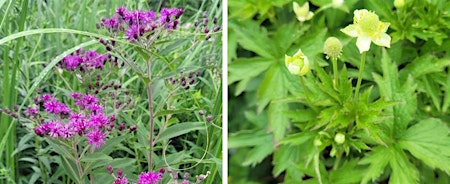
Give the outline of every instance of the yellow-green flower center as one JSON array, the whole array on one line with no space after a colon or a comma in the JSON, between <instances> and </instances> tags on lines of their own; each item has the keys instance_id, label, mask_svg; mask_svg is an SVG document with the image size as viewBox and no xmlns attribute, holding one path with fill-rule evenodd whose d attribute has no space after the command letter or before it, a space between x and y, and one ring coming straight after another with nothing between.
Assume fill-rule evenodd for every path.
<instances>
[{"instance_id":1,"label":"yellow-green flower center","mask_svg":"<svg viewBox=\"0 0 450 184\"><path fill-rule=\"evenodd\" d=\"M378 31L380 20L379 22L379 17L375 14L371 12L369 12L365 14L362 16L358 23L365 34L370 35L371 35L377 32Z\"/></svg>"}]
</instances>

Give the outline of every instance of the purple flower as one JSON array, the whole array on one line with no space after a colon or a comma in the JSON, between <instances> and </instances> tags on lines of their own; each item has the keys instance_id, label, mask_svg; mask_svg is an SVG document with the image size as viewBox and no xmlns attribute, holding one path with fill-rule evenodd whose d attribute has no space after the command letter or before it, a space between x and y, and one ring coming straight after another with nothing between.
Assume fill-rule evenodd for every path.
<instances>
[{"instance_id":1,"label":"purple flower","mask_svg":"<svg viewBox=\"0 0 450 184\"><path fill-rule=\"evenodd\" d=\"M65 57L64 57L62 61L63 63L63 67L68 70L71 71L77 68L82 62L82 58L80 56L76 55L69 55Z\"/></svg>"},{"instance_id":2,"label":"purple flower","mask_svg":"<svg viewBox=\"0 0 450 184\"><path fill-rule=\"evenodd\" d=\"M98 149L100 148L102 144L106 144L104 140L106 136L106 134L102 134L99 130L94 130L92 131L91 131L87 134L88 144L94 146L94 149Z\"/></svg>"},{"instance_id":3,"label":"purple flower","mask_svg":"<svg viewBox=\"0 0 450 184\"><path fill-rule=\"evenodd\" d=\"M45 94L43 95L42 96L42 100L45 101L55 100L55 98L50 94Z\"/></svg>"},{"instance_id":4,"label":"purple flower","mask_svg":"<svg viewBox=\"0 0 450 184\"><path fill-rule=\"evenodd\" d=\"M101 129L105 128L106 124L109 123L108 118L102 113L94 114L96 113L91 113L91 117L89 122L88 122L90 127L94 129Z\"/></svg>"},{"instance_id":5,"label":"purple flower","mask_svg":"<svg viewBox=\"0 0 450 184\"><path fill-rule=\"evenodd\" d=\"M125 33L127 36L127 40L132 41L134 41L138 39L140 35L139 31L139 27L136 25L132 25L134 26L130 26L125 32Z\"/></svg>"},{"instance_id":6,"label":"purple flower","mask_svg":"<svg viewBox=\"0 0 450 184\"><path fill-rule=\"evenodd\" d=\"M44 104L44 108L48 113L59 114L66 114L70 113L71 110L64 104L54 99L53 100L45 101Z\"/></svg>"},{"instance_id":7,"label":"purple flower","mask_svg":"<svg viewBox=\"0 0 450 184\"><path fill-rule=\"evenodd\" d=\"M117 178L116 178L113 184L127 184L128 182L127 178L125 177L119 177Z\"/></svg>"},{"instance_id":8,"label":"purple flower","mask_svg":"<svg viewBox=\"0 0 450 184\"><path fill-rule=\"evenodd\" d=\"M161 174L153 171L149 172L144 172L140 174L138 179L137 184L157 184L162 178Z\"/></svg>"},{"instance_id":9,"label":"purple flower","mask_svg":"<svg viewBox=\"0 0 450 184\"><path fill-rule=\"evenodd\" d=\"M78 99L83 96L82 94L77 92L73 92L72 94L71 92L71 97L74 99Z\"/></svg>"},{"instance_id":10,"label":"purple flower","mask_svg":"<svg viewBox=\"0 0 450 184\"><path fill-rule=\"evenodd\" d=\"M22 112L27 116L36 116L38 114L39 108L40 107L31 107L27 109Z\"/></svg>"},{"instance_id":11,"label":"purple flower","mask_svg":"<svg viewBox=\"0 0 450 184\"><path fill-rule=\"evenodd\" d=\"M118 28L119 26L120 25L118 20L116 16L114 16L109 19L105 18L102 19L102 24L103 26L112 30L114 30Z\"/></svg>"},{"instance_id":12,"label":"purple flower","mask_svg":"<svg viewBox=\"0 0 450 184\"><path fill-rule=\"evenodd\" d=\"M121 17L123 17L127 12L126 7L123 6L116 9L116 14Z\"/></svg>"}]
</instances>

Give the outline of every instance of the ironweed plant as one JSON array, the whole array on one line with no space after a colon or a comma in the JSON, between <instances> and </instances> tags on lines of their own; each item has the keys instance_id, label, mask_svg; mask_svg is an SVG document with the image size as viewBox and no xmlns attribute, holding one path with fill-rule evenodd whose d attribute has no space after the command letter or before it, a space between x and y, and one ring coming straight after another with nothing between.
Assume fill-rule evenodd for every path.
<instances>
[{"instance_id":1,"label":"ironweed plant","mask_svg":"<svg viewBox=\"0 0 450 184\"><path fill-rule=\"evenodd\" d=\"M449 18L446 14L450 3L442 1L335 1L295 1L287 0L267 3L255 3L251 1L230 1L229 70L229 89L234 96L230 100L229 131L230 183L391 183L446 183L450 181L449 129L448 108L449 81L448 70L450 59L449 51L440 48L449 43Z\"/></svg>"},{"instance_id":2,"label":"ironweed plant","mask_svg":"<svg viewBox=\"0 0 450 184\"><path fill-rule=\"evenodd\" d=\"M14 118L6 123L5 133L0 138L0 160L16 159L30 164L14 166L1 164L0 183L40 182L45 183L96 183L101 182L125 184L130 183L216 183L221 181L221 83L221 1L193 1L156 4L116 4L114 11L104 11L104 17L96 15L97 20L90 21L90 31L56 28L11 31L0 40L0 45L6 45L2 54L8 58L7 48L15 44L12 40L22 40L24 36L37 34L44 35L48 33L72 34L75 39L63 43L70 46L83 40L81 44L65 51L64 47L50 48L35 57L49 57L50 62L39 62L24 70L28 78L22 79L17 75L19 81L26 81L20 86L21 92L15 106L3 106L1 112L2 119L7 116ZM20 140L13 154L2 155L6 142L17 136ZM81 6L101 6L94 2L81 4ZM29 2L47 5L55 2ZM25 0L22 9L31 6ZM38 41L51 39L41 36ZM6 63L0 67L8 68L10 64ZM27 37L28 42L37 41ZM35 51L43 48L35 47Z\"/></svg>"}]
</instances>

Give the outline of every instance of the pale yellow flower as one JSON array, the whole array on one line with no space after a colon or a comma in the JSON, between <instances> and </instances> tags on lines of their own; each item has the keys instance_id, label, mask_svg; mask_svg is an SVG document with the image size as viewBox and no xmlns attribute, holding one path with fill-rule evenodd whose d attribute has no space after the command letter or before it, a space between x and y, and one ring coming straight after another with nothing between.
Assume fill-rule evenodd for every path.
<instances>
[{"instance_id":1,"label":"pale yellow flower","mask_svg":"<svg viewBox=\"0 0 450 184\"><path fill-rule=\"evenodd\" d=\"M357 41L356 44L361 54L362 53L369 50L371 42L377 45L381 46L390 47L391 38L386 32L390 24L389 23L381 22L376 14L365 9L360 10L354 10L354 20L353 24L349 25L343 29L340 30L351 37L357 37Z\"/></svg>"},{"instance_id":2,"label":"pale yellow flower","mask_svg":"<svg viewBox=\"0 0 450 184\"><path fill-rule=\"evenodd\" d=\"M302 76L308 73L309 69L310 71L309 61L307 57L308 56L305 56L301 50L300 48L295 55L291 56L285 55L285 64L287 68L291 74L296 75Z\"/></svg>"},{"instance_id":3,"label":"pale yellow flower","mask_svg":"<svg viewBox=\"0 0 450 184\"><path fill-rule=\"evenodd\" d=\"M306 2L300 7L297 2L293 2L293 8L295 13L298 20L302 22L309 20L314 16L313 12L309 11L309 4L310 3Z\"/></svg>"}]
</instances>

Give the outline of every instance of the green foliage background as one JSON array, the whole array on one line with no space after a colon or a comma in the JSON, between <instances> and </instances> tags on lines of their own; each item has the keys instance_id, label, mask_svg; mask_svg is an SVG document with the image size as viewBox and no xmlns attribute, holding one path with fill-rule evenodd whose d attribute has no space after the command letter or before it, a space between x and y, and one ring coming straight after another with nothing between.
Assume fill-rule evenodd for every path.
<instances>
[{"instance_id":1,"label":"green foliage background","mask_svg":"<svg viewBox=\"0 0 450 184\"><path fill-rule=\"evenodd\" d=\"M449 113L450 97L450 37L450 2L434 0L405 0L405 7L395 8L392 1L364 0L346 0L343 7L333 8L330 0L310 0L310 8L315 14L311 20L301 23L296 20L291 0L247 0L243 1L229 0L228 72L229 100L229 181L233 183L318 183L318 177L322 177L323 183L449 183L450 161ZM360 59L355 40L339 31L352 22L354 9L368 9L379 15L381 21L390 23L388 33L392 38L391 48L381 48L373 44L367 55L363 78L361 100L358 106L351 101L352 89L356 81ZM339 38L344 46L342 55L338 61L341 72L340 79L341 88L337 90L332 89L331 65L322 52L324 41L329 35ZM304 79L306 88L302 86L299 78L290 74L284 66L284 54L294 54L299 48L308 56L313 70ZM346 132L346 143L338 145L332 140L337 132ZM329 153L334 151L344 156L340 161ZM322 146L314 146L314 140L321 140ZM297 0L300 5L307 1ZM314 166L316 158L319 164ZM307 99L312 99L312 106Z\"/></svg>"}]
</instances>

